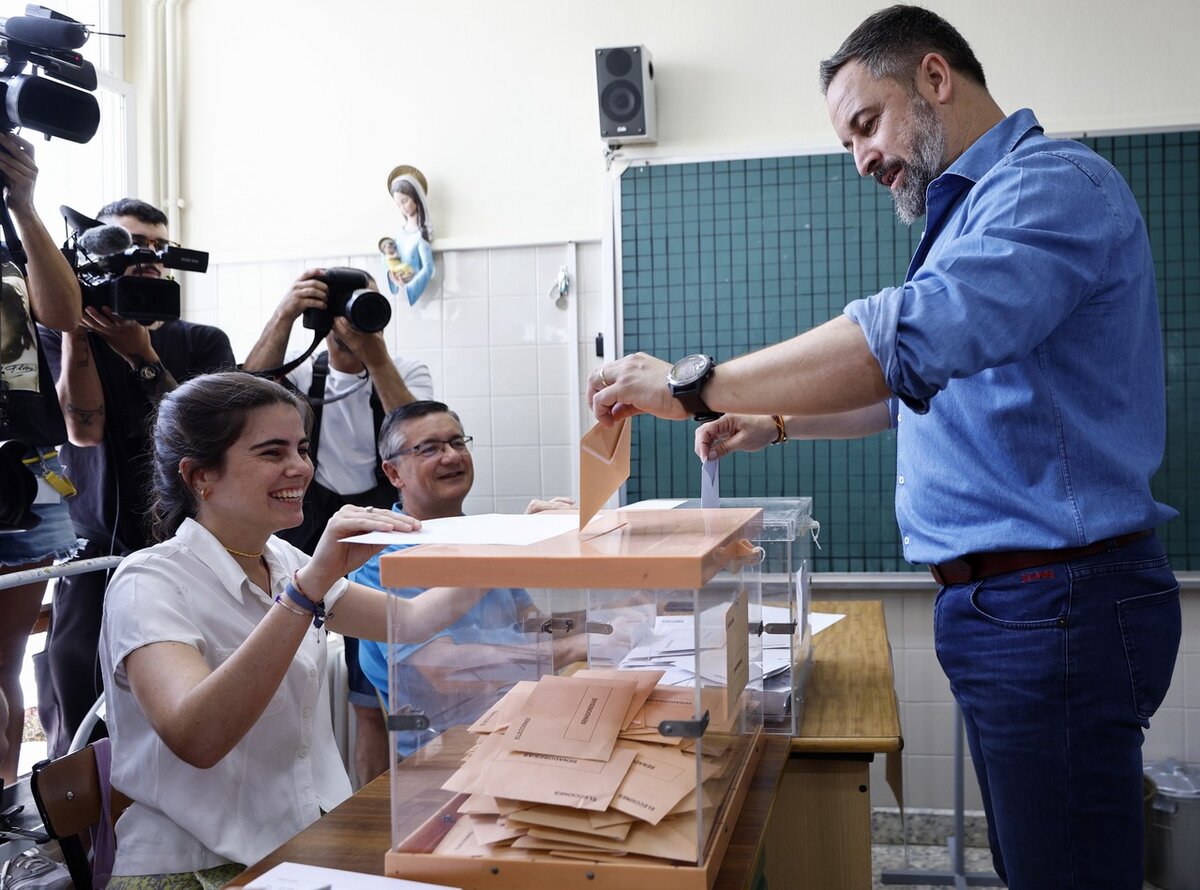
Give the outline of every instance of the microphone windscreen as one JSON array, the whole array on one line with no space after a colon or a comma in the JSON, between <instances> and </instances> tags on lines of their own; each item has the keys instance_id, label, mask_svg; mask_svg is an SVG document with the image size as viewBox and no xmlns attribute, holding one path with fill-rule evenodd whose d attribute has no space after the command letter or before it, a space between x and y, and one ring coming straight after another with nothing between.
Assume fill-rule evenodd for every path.
<instances>
[{"instance_id":1,"label":"microphone windscreen","mask_svg":"<svg viewBox=\"0 0 1200 890\"><path fill-rule=\"evenodd\" d=\"M88 229L78 235L78 246L93 256L100 257L105 257L120 253L132 246L132 238L130 232L122 226L108 224Z\"/></svg>"},{"instance_id":2,"label":"microphone windscreen","mask_svg":"<svg viewBox=\"0 0 1200 890\"><path fill-rule=\"evenodd\" d=\"M60 50L74 50L84 46L89 36L87 29L78 22L57 20L34 16L14 16L6 19L3 24L2 29L5 35L12 40L32 46Z\"/></svg>"}]
</instances>

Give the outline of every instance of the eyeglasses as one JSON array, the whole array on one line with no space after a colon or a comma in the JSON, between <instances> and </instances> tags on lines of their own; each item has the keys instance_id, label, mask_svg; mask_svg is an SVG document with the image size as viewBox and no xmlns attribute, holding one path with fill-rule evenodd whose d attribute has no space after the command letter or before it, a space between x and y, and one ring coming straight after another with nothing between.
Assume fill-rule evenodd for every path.
<instances>
[{"instance_id":1,"label":"eyeglasses","mask_svg":"<svg viewBox=\"0 0 1200 890\"><path fill-rule=\"evenodd\" d=\"M170 247L178 247L179 245L172 241L165 239L153 239L141 234L132 234L131 239L134 246L140 248L147 248L160 253Z\"/></svg>"},{"instance_id":2,"label":"eyeglasses","mask_svg":"<svg viewBox=\"0 0 1200 890\"><path fill-rule=\"evenodd\" d=\"M388 460L411 454L423 460L438 458L443 454L444 448L448 446L460 455L469 452L473 437L469 436L456 436L446 440L434 439L426 440L410 448L398 450Z\"/></svg>"}]
</instances>

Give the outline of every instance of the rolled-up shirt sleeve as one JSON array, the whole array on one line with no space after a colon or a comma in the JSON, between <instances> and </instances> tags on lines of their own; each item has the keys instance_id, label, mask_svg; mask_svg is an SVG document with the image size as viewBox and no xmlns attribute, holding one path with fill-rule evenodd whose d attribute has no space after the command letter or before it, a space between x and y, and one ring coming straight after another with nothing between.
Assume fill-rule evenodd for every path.
<instances>
[{"instance_id":1,"label":"rolled-up shirt sleeve","mask_svg":"<svg viewBox=\"0 0 1200 890\"><path fill-rule=\"evenodd\" d=\"M1077 159L1047 151L1000 165L976 185L950 174L933 184L966 191L949 214L928 256L904 284L847 304L843 313L860 326L892 392L919 414L949 381L1025 358L1086 300L1107 284L1105 277L1114 238L1109 229L1118 218L1105 181L1107 170L1083 168ZM969 231L954 231L967 216L972 220Z\"/></svg>"}]
</instances>

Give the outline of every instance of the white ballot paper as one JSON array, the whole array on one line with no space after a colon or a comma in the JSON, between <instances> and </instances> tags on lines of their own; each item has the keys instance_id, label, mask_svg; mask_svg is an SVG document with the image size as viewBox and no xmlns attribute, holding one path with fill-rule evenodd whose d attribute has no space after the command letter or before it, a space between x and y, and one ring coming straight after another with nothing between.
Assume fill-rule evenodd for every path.
<instances>
[{"instance_id":1,"label":"white ballot paper","mask_svg":"<svg viewBox=\"0 0 1200 890\"><path fill-rule=\"evenodd\" d=\"M479 544L530 545L575 530L578 526L578 515L574 512L544 512L535 514L486 514L471 516L449 517L424 521L420 529L412 532L371 532L344 539L349 542L381 545L438 543L443 544Z\"/></svg>"},{"instance_id":2,"label":"white ballot paper","mask_svg":"<svg viewBox=\"0 0 1200 890\"><path fill-rule=\"evenodd\" d=\"M701 508L716 508L720 507L719 478L719 460L709 460L702 463L701 482Z\"/></svg>"},{"instance_id":3,"label":"white ballot paper","mask_svg":"<svg viewBox=\"0 0 1200 890\"><path fill-rule=\"evenodd\" d=\"M409 880L392 878L286 862L278 865L254 880L247 886L247 890L448 890L444 886Z\"/></svg>"}]
</instances>

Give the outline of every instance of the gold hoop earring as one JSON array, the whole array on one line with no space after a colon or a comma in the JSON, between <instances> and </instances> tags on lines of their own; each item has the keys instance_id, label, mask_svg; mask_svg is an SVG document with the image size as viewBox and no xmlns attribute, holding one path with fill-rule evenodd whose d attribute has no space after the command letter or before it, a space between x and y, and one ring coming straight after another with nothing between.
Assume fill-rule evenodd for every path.
<instances>
[{"instance_id":1,"label":"gold hoop earring","mask_svg":"<svg viewBox=\"0 0 1200 890\"><path fill-rule=\"evenodd\" d=\"M198 489L198 495L201 501L207 501L209 494L208 489Z\"/></svg>"}]
</instances>

